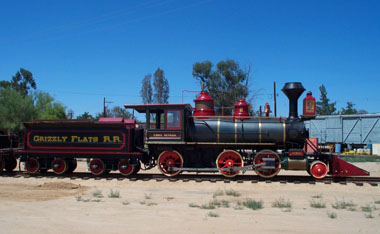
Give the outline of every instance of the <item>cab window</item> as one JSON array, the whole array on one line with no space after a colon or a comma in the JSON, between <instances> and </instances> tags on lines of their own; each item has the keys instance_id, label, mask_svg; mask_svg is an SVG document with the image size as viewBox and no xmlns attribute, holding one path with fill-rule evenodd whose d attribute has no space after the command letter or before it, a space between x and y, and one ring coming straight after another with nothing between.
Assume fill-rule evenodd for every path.
<instances>
[{"instance_id":1,"label":"cab window","mask_svg":"<svg viewBox=\"0 0 380 234\"><path fill-rule=\"evenodd\" d=\"M181 127L181 111L179 110L168 110L166 115L167 121L167 129L180 129Z\"/></svg>"}]
</instances>

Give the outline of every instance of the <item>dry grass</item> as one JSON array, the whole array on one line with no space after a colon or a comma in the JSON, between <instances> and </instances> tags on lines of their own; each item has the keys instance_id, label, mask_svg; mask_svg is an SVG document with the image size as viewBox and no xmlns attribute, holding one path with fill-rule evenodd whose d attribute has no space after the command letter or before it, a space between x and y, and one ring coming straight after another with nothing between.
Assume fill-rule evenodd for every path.
<instances>
[{"instance_id":1,"label":"dry grass","mask_svg":"<svg viewBox=\"0 0 380 234\"><path fill-rule=\"evenodd\" d=\"M219 214L211 212L210 211L207 215L210 217L219 217Z\"/></svg>"},{"instance_id":2,"label":"dry grass","mask_svg":"<svg viewBox=\"0 0 380 234\"><path fill-rule=\"evenodd\" d=\"M338 218L337 217L337 213L335 212L330 212L332 213L328 212L327 214L329 218L334 219Z\"/></svg>"},{"instance_id":3,"label":"dry grass","mask_svg":"<svg viewBox=\"0 0 380 234\"><path fill-rule=\"evenodd\" d=\"M326 208L326 202L321 199L312 199L310 202L310 207L315 208Z\"/></svg>"},{"instance_id":4,"label":"dry grass","mask_svg":"<svg viewBox=\"0 0 380 234\"><path fill-rule=\"evenodd\" d=\"M348 202L343 199L344 200L337 201L331 205L335 209L346 209L351 211L355 211L356 209L357 204L356 204L351 201Z\"/></svg>"},{"instance_id":5,"label":"dry grass","mask_svg":"<svg viewBox=\"0 0 380 234\"><path fill-rule=\"evenodd\" d=\"M96 191L92 192L93 197L98 198L103 198L104 197L101 191L99 190L94 190Z\"/></svg>"},{"instance_id":6,"label":"dry grass","mask_svg":"<svg viewBox=\"0 0 380 234\"><path fill-rule=\"evenodd\" d=\"M292 208L292 202L289 200L285 200L284 198L280 198L278 199L272 203L272 207L281 208Z\"/></svg>"},{"instance_id":7,"label":"dry grass","mask_svg":"<svg viewBox=\"0 0 380 234\"><path fill-rule=\"evenodd\" d=\"M228 190L225 191L225 192L227 196L240 197L241 195L241 193L232 189Z\"/></svg>"},{"instance_id":8,"label":"dry grass","mask_svg":"<svg viewBox=\"0 0 380 234\"><path fill-rule=\"evenodd\" d=\"M120 192L117 190L113 191L111 188L109 195L107 196L110 198L120 198Z\"/></svg>"}]
</instances>

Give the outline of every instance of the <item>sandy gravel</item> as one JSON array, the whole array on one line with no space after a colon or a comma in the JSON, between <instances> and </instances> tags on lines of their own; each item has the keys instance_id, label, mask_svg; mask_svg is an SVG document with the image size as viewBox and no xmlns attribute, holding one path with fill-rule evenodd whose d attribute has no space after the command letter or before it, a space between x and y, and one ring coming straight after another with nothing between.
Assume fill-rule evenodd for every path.
<instances>
[{"instance_id":1,"label":"sandy gravel","mask_svg":"<svg viewBox=\"0 0 380 234\"><path fill-rule=\"evenodd\" d=\"M380 186L375 187L367 184L363 186L318 183L314 185L305 184L257 183L246 183L203 182L135 181L111 179L89 180L62 178L22 178L0 177L0 233L167 233L316 233L380 233L380 205L374 202L380 202ZM237 205L248 199L262 200L264 208L256 211ZM360 163L356 165L370 171L373 176L380 176L380 163ZM228 203L230 207L221 207L209 210L196 207L207 204L214 199ZM331 206L338 201L352 202L355 206L352 211L345 209L335 209ZM281 198L290 201L293 206L289 209L272 207L272 203ZM309 203L313 200L319 203L326 203L326 208L312 208ZM120 198L108 198L111 191L120 193ZM241 194L237 197L226 195L226 190ZM372 212L362 212L362 206L372 208ZM338 216L334 219L328 216L334 213ZM85 165L81 164L79 169L84 170ZM93 195L100 195L104 196L99 198Z\"/></svg>"}]
</instances>

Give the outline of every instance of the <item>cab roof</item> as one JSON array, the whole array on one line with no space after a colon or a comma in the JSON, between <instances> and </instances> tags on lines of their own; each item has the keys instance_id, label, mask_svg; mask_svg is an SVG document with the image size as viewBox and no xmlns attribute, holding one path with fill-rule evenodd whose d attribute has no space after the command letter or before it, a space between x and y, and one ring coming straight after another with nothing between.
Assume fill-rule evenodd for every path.
<instances>
[{"instance_id":1,"label":"cab roof","mask_svg":"<svg viewBox=\"0 0 380 234\"><path fill-rule=\"evenodd\" d=\"M149 104L129 105L127 104L123 106L128 109L132 109L136 110L139 113L146 113L148 109L150 113L160 113L166 110L179 109L183 110L186 109L190 111L192 111L192 108L190 104Z\"/></svg>"}]
</instances>

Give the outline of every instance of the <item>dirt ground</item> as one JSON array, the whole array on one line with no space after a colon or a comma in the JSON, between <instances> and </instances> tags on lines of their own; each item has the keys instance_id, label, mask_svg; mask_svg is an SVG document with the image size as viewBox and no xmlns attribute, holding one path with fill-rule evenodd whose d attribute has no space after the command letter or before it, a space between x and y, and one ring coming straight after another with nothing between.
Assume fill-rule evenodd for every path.
<instances>
[{"instance_id":1,"label":"dirt ground","mask_svg":"<svg viewBox=\"0 0 380 234\"><path fill-rule=\"evenodd\" d=\"M152 181L135 181L111 179L89 180L62 178L19 178L0 176L0 233L70 233L74 234L91 233L221 233L363 233L380 233L380 186L373 186L366 184L359 186L352 184L343 185L339 184L326 185L322 183L310 184L282 184L277 182L269 183L206 182L198 183L194 181L186 182ZM370 171L372 176L380 176L380 163L356 163L360 167ZM263 209L253 210L243 206L249 199L263 202ZM273 203L281 199L292 206L283 208L273 207ZM325 204L325 208L311 208L312 201L316 206ZM80 163L78 170L85 170L85 163ZM343 203L352 205L343 209ZM339 204L340 209L332 208ZM216 206L213 210L212 202ZM112 193L114 197L109 197Z\"/></svg>"}]
</instances>

